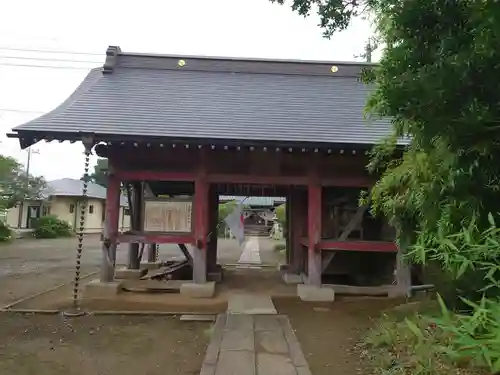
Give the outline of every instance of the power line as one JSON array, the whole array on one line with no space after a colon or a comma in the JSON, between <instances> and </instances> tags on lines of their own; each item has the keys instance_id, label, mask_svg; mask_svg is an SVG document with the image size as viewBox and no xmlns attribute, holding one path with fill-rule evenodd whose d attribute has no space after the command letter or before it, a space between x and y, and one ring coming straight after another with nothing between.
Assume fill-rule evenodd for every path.
<instances>
[{"instance_id":1,"label":"power line","mask_svg":"<svg viewBox=\"0 0 500 375\"><path fill-rule=\"evenodd\" d=\"M24 110L18 109L0 108L0 113L1 111L8 112L25 113L42 114L46 112L38 111Z\"/></svg>"},{"instance_id":2,"label":"power line","mask_svg":"<svg viewBox=\"0 0 500 375\"><path fill-rule=\"evenodd\" d=\"M65 62L86 63L91 63L100 64L103 63L99 61L81 60L68 59L46 58L33 57L15 56L6 56L0 55L0 59L9 59L30 60L46 61L55 62Z\"/></svg>"},{"instance_id":3,"label":"power line","mask_svg":"<svg viewBox=\"0 0 500 375\"><path fill-rule=\"evenodd\" d=\"M93 53L74 51L53 50L35 49L25 49L21 48L5 47L0 46L0 50L12 51L29 52L48 53L65 54L82 55L95 56L99 56L103 57L105 55L102 53Z\"/></svg>"},{"instance_id":4,"label":"power line","mask_svg":"<svg viewBox=\"0 0 500 375\"><path fill-rule=\"evenodd\" d=\"M46 65L26 64L22 64L0 63L0 66L10 66L17 67L38 68L58 69L73 70L83 70L87 71L91 69L92 68L87 67L87 68L83 67L63 66L52 66Z\"/></svg>"}]
</instances>

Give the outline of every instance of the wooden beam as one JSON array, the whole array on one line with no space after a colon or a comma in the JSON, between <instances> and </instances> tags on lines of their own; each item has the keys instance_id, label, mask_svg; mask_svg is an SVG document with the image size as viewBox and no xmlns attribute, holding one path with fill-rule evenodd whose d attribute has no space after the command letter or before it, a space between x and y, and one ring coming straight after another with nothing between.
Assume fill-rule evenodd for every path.
<instances>
[{"instance_id":1,"label":"wooden beam","mask_svg":"<svg viewBox=\"0 0 500 375\"><path fill-rule=\"evenodd\" d=\"M162 234L140 233L125 233L118 236L118 243L145 243L150 244L154 243L187 244L194 244L195 240L192 234Z\"/></svg>"},{"instance_id":2,"label":"wooden beam","mask_svg":"<svg viewBox=\"0 0 500 375\"><path fill-rule=\"evenodd\" d=\"M345 251L376 252L395 253L399 250L397 246L394 242L378 241L340 241L333 239L335 240L323 240L319 243L318 247L322 250L334 250Z\"/></svg>"},{"instance_id":3,"label":"wooden beam","mask_svg":"<svg viewBox=\"0 0 500 375\"><path fill-rule=\"evenodd\" d=\"M309 180L307 176L285 176L277 174L271 175L234 174L228 173L210 173L206 175L207 183L226 183L249 184L286 185L307 185ZM194 181L196 178L196 172L184 172L160 170L129 170L121 169L116 172L119 180L134 181ZM318 184L322 186L355 187L367 187L373 185L373 177L363 175L355 176L347 176L341 174L335 177L324 177L318 178Z\"/></svg>"},{"instance_id":4,"label":"wooden beam","mask_svg":"<svg viewBox=\"0 0 500 375\"><path fill-rule=\"evenodd\" d=\"M195 174L188 172L179 172L159 170L127 170L121 169L116 172L118 177L123 180L132 181L195 181Z\"/></svg>"},{"instance_id":5,"label":"wooden beam","mask_svg":"<svg viewBox=\"0 0 500 375\"><path fill-rule=\"evenodd\" d=\"M187 260L190 265L193 266L193 259L187 248L188 247L184 244L178 244L178 246L181 251Z\"/></svg>"}]
</instances>

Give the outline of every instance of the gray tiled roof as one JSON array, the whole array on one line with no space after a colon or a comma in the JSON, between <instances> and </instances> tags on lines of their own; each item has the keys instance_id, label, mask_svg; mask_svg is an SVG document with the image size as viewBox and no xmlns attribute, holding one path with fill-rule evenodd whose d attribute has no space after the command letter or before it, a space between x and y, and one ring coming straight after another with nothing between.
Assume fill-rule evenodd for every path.
<instances>
[{"instance_id":1,"label":"gray tiled roof","mask_svg":"<svg viewBox=\"0 0 500 375\"><path fill-rule=\"evenodd\" d=\"M75 179L68 178L59 179L47 182L47 186L44 190L43 194L45 197L54 196L68 196L81 197L83 189L83 181ZM90 182L88 184L87 197L92 198L102 199L106 199L106 188L100 185ZM122 206L128 206L127 198L121 195L121 202L120 202Z\"/></svg>"},{"instance_id":2,"label":"gray tiled roof","mask_svg":"<svg viewBox=\"0 0 500 375\"><path fill-rule=\"evenodd\" d=\"M276 204L286 203L286 198L282 197L265 197L251 196L247 197L239 196L233 196L222 195L218 198L222 202L227 202L232 201L243 202L243 204L251 206L272 206Z\"/></svg>"},{"instance_id":3,"label":"gray tiled roof","mask_svg":"<svg viewBox=\"0 0 500 375\"><path fill-rule=\"evenodd\" d=\"M70 98L55 110L14 129L20 134L24 131L76 133L87 132L102 135L147 136L176 139L224 139L250 141L312 142L326 144L373 144L389 133L390 124L388 120L368 121L364 119L364 106L371 89L362 83L352 74L301 74L313 64L298 61L292 62L263 62L269 69L263 73L258 62L234 59L219 60L193 57L187 59L186 70L171 66L174 57L118 53L111 73L104 73L102 68L92 70L80 86ZM344 64L338 68L347 72L361 69L362 64ZM188 69L191 60L206 67L210 63L213 69L205 68ZM315 62L316 66L330 69L333 63ZM255 71L242 67L245 62L260 67ZM279 71L289 69L292 64L295 70L286 74Z\"/></svg>"}]
</instances>

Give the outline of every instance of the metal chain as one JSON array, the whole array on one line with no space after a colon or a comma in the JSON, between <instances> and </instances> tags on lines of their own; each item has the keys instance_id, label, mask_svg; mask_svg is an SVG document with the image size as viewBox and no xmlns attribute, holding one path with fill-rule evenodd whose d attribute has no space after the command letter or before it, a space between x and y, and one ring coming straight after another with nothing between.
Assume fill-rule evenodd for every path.
<instances>
[{"instance_id":1,"label":"metal chain","mask_svg":"<svg viewBox=\"0 0 500 375\"><path fill-rule=\"evenodd\" d=\"M79 309L79 300L78 296L79 290L81 267L81 260L83 248L83 238L85 227L85 221L87 210L87 197L89 174L90 155L90 151L86 146L85 155L84 173L83 180L82 201L80 207L80 219L79 226L77 234L77 238L76 261L74 282L73 297L73 307L75 311Z\"/></svg>"},{"instance_id":2,"label":"metal chain","mask_svg":"<svg viewBox=\"0 0 500 375\"><path fill-rule=\"evenodd\" d=\"M159 244L155 244L155 262L158 263L159 261Z\"/></svg>"}]
</instances>

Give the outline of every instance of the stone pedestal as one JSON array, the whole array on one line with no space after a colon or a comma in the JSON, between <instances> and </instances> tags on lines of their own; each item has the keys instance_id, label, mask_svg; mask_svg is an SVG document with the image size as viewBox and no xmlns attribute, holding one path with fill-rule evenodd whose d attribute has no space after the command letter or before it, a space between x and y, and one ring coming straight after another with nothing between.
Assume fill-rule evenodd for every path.
<instances>
[{"instance_id":1,"label":"stone pedestal","mask_svg":"<svg viewBox=\"0 0 500 375\"><path fill-rule=\"evenodd\" d=\"M147 269L129 269L125 267L126 268L121 268L116 270L115 273L115 279L121 280L122 279L139 279L147 273Z\"/></svg>"},{"instance_id":2,"label":"stone pedestal","mask_svg":"<svg viewBox=\"0 0 500 375\"><path fill-rule=\"evenodd\" d=\"M314 285L298 284L297 287L297 294L299 298L303 301L312 302L333 302L335 298L335 293L333 289L324 287L318 287Z\"/></svg>"},{"instance_id":3,"label":"stone pedestal","mask_svg":"<svg viewBox=\"0 0 500 375\"><path fill-rule=\"evenodd\" d=\"M286 272L282 274L282 277L283 281L287 284L299 284L303 283L303 279L302 276L303 275Z\"/></svg>"},{"instance_id":4,"label":"stone pedestal","mask_svg":"<svg viewBox=\"0 0 500 375\"><path fill-rule=\"evenodd\" d=\"M121 290L121 281L106 282L102 282L98 279L94 279L85 285L83 293L83 298L91 299L100 298L110 298L116 296Z\"/></svg>"},{"instance_id":5,"label":"stone pedestal","mask_svg":"<svg viewBox=\"0 0 500 375\"><path fill-rule=\"evenodd\" d=\"M185 283L181 285L180 290L180 294L193 298L212 298L215 293L215 282L210 281L203 283Z\"/></svg>"}]
</instances>

